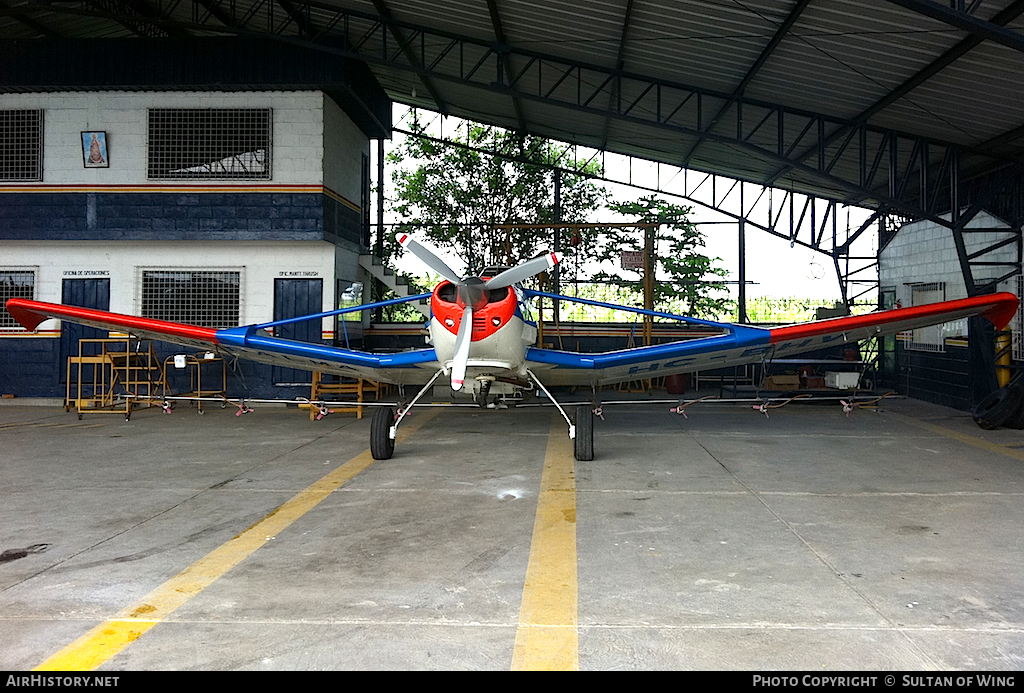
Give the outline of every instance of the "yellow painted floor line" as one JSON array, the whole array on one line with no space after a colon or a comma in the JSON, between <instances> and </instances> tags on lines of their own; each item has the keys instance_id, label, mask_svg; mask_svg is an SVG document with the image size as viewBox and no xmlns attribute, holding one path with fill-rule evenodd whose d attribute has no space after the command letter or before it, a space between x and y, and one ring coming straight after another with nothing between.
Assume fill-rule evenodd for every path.
<instances>
[{"instance_id":1,"label":"yellow painted floor line","mask_svg":"<svg viewBox=\"0 0 1024 693\"><path fill-rule=\"evenodd\" d=\"M895 413L897 417L914 425L929 431L990 452L1007 456L1020 461L1024 461L1024 451L1008 447L1002 444L994 443L972 435L956 431L937 424L890 411L890 415Z\"/></svg>"},{"instance_id":2,"label":"yellow painted floor line","mask_svg":"<svg viewBox=\"0 0 1024 693\"><path fill-rule=\"evenodd\" d=\"M533 535L512 662L511 670L579 670L577 618L576 492L573 441L568 438L566 421L556 414L553 419L546 453Z\"/></svg>"},{"instance_id":3,"label":"yellow painted floor line","mask_svg":"<svg viewBox=\"0 0 1024 693\"><path fill-rule=\"evenodd\" d=\"M81 671L94 669L110 659L151 628L214 582L322 501L337 489L374 463L371 453L368 449L331 472L295 496L259 521L149 593L138 602L122 610L55 654L34 669L42 671ZM401 442L436 415L441 410L421 410L399 430L397 444Z\"/></svg>"}]
</instances>

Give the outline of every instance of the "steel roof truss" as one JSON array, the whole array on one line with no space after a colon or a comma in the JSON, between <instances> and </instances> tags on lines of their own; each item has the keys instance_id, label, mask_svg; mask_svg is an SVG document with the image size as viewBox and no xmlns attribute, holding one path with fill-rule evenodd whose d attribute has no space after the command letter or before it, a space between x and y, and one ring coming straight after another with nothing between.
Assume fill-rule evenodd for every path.
<instances>
[{"instance_id":1,"label":"steel roof truss","mask_svg":"<svg viewBox=\"0 0 1024 693\"><path fill-rule=\"evenodd\" d=\"M226 27L232 27L233 17L221 9L217 0L195 0L192 4L192 22L195 24L205 24L211 16ZM201 7L205 14L199 10Z\"/></svg>"},{"instance_id":2,"label":"steel roof truss","mask_svg":"<svg viewBox=\"0 0 1024 693\"><path fill-rule=\"evenodd\" d=\"M43 23L21 13L13 11L8 15L18 22L44 36L52 38L62 38L63 35L47 26Z\"/></svg>"},{"instance_id":3,"label":"steel roof truss","mask_svg":"<svg viewBox=\"0 0 1024 693\"><path fill-rule=\"evenodd\" d=\"M414 73L427 85L441 112L447 112L431 80L442 79L498 93L640 125L665 129L685 138L701 138L738 149L753 157L750 161L779 165L795 174L789 184L826 191L846 201L867 201L918 217L934 217L920 191L927 192L930 178L926 157L921 157L927 139L811 113L656 79L509 47L509 54L526 58L513 87L497 84L480 73L485 63L494 65L492 75L500 74L502 57L482 41L396 21L388 15L373 16L307 1L293 4L317 9L317 16L344 17L343 25L348 35L358 32L366 49L352 50L353 43L311 44L316 49ZM741 124L744 112L777 111L778 129L771 143L760 142L766 129L761 124L741 135L707 131L705 106L729 104L723 117L734 116ZM890 183L896 183L903 196L865 186L885 159L876 149L871 173L863 166L872 153L859 145L879 142L883 147L888 135L890 147ZM827 158L829 130L845 135L861 126L865 133L840 147L839 157ZM810 150L817 154L815 165L806 164L795 152L813 127L819 139ZM611 111L596 106L594 100L614 83L622 94L638 95L612 101ZM906 168L897 173L899 138L913 144ZM908 199L910 176L924 174L912 199ZM173 24L179 28L198 28L183 22L161 18L150 20L155 24ZM748 166L752 180L762 184L774 183L772 176L764 177ZM428 40L440 43L446 58L440 62L437 47L428 44ZM388 50L388 35L398 42L401 50ZM989 168L999 163L999 151L984 165ZM243 34L248 31L238 26L220 32ZM272 4L262 0L254 7L271 6L267 14L273 17ZM256 20L251 9L241 24ZM285 40L310 44L299 38L281 36ZM845 162L855 145L861 150ZM381 0L375 0L375 6L387 12ZM792 130L802 125L798 134L791 139ZM967 149L977 161L980 152ZM49 11L62 11L56 6L47 6ZM414 32L409 40L403 32ZM739 170L731 175L745 177Z\"/></svg>"},{"instance_id":4,"label":"steel roof truss","mask_svg":"<svg viewBox=\"0 0 1024 693\"><path fill-rule=\"evenodd\" d=\"M771 39L748 70L728 99L707 127L707 132L713 129L734 101L742 95L747 86L789 32L811 0L798 0L787 17L774 33ZM706 139L706 134L697 139L682 159L684 167L688 164L696 151Z\"/></svg>"},{"instance_id":5,"label":"steel roof truss","mask_svg":"<svg viewBox=\"0 0 1024 693\"><path fill-rule=\"evenodd\" d=\"M980 38L998 43L1018 51L1024 52L1024 35L1004 27L999 24L979 19L963 9L952 8L930 0L886 0L889 2L914 11L955 27L969 32Z\"/></svg>"},{"instance_id":6,"label":"steel roof truss","mask_svg":"<svg viewBox=\"0 0 1024 693\"><path fill-rule=\"evenodd\" d=\"M381 20L380 27L387 25L388 30L399 45L401 53L417 71L419 79L430 95L438 111L443 114L448 114L447 104L440 95L427 72L421 68L425 61L419 60L410 47L412 38L407 43L404 37L402 28L392 20L390 12L383 0L372 0L373 5ZM422 40L423 30L413 27L414 36L419 36L421 40L421 55L425 55L425 47ZM386 38L387 32L381 31L382 45L386 55Z\"/></svg>"},{"instance_id":7,"label":"steel roof truss","mask_svg":"<svg viewBox=\"0 0 1024 693\"><path fill-rule=\"evenodd\" d=\"M971 35L959 42L925 67L859 114L849 125L838 128L829 135L827 144L841 136L846 128L858 124L866 124L871 117L903 97L980 44L982 40L978 35ZM1024 0L1016 0L991 18L989 25L1002 26L1024 13ZM769 176L767 183L773 183L790 170L790 166L784 166ZM792 158L802 161L814 152L816 148L812 147ZM977 149L985 149L984 144Z\"/></svg>"},{"instance_id":8,"label":"steel roof truss","mask_svg":"<svg viewBox=\"0 0 1024 693\"><path fill-rule=\"evenodd\" d=\"M503 49L507 46L507 40L502 25L496 0L486 0L495 36L500 46L501 59L498 64L499 70L498 82L502 84L501 71L509 76L509 86L514 85L517 78L513 78L514 70L510 54ZM517 96L513 95L512 100L519 131L524 133L527 129L526 121L521 101ZM520 77L526 70L529 65L520 72Z\"/></svg>"}]
</instances>

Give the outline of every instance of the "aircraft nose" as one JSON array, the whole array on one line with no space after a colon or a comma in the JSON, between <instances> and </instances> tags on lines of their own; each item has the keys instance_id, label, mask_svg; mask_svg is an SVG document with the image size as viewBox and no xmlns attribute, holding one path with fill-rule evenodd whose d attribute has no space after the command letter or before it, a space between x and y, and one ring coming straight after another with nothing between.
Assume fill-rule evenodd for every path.
<instances>
[{"instance_id":1,"label":"aircraft nose","mask_svg":"<svg viewBox=\"0 0 1024 693\"><path fill-rule=\"evenodd\" d=\"M476 311L488 304L488 295L483 281L477 277L470 277L465 279L459 284L458 289L457 302L460 307L470 306Z\"/></svg>"}]
</instances>

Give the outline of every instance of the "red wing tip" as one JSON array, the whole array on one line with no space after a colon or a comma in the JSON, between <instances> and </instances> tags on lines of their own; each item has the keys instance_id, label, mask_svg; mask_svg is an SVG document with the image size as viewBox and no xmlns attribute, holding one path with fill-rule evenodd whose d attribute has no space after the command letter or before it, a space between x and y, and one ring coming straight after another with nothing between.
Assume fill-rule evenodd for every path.
<instances>
[{"instance_id":1,"label":"red wing tip","mask_svg":"<svg viewBox=\"0 0 1024 693\"><path fill-rule=\"evenodd\" d=\"M1014 294L1007 292L1003 292L994 296L997 300L995 305L983 314L999 329L1002 329L1009 324L1017 312L1019 304L1019 300Z\"/></svg>"},{"instance_id":2,"label":"red wing tip","mask_svg":"<svg viewBox=\"0 0 1024 693\"><path fill-rule=\"evenodd\" d=\"M33 331L43 322L49 318L33 309L33 302L26 299L12 298L6 302L5 307L9 314L19 323L29 331Z\"/></svg>"},{"instance_id":3,"label":"red wing tip","mask_svg":"<svg viewBox=\"0 0 1024 693\"><path fill-rule=\"evenodd\" d=\"M771 339L773 343L868 327L880 327L903 320L926 318L933 319L929 324L939 324L946 321L975 315L983 316L993 323L998 330L1006 326L1017 312L1019 301L1014 294L1007 292L992 294L877 312L862 315L833 318L771 329ZM947 317L952 313L960 313L954 317Z\"/></svg>"}]
</instances>

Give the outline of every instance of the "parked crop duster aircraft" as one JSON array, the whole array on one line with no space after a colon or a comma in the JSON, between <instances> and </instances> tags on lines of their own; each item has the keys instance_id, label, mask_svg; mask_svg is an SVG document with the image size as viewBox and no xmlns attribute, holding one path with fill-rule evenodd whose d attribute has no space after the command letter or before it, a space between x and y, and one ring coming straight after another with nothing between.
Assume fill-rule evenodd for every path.
<instances>
[{"instance_id":1,"label":"parked crop duster aircraft","mask_svg":"<svg viewBox=\"0 0 1024 693\"><path fill-rule=\"evenodd\" d=\"M546 388L553 386L598 386L640 379L753 363L977 315L985 316L1001 329L1014 316L1018 302L1013 294L1003 293L768 329L710 321L524 289L521 282L556 265L561 257L549 252L509 269L486 270L478 276L459 277L435 252L406 233L398 236L401 245L444 279L430 293L267 323L224 329L215 329L15 298L6 303L7 311L31 331L46 319L53 318L197 348L264 363L397 384L423 386L411 400L395 409L390 406L377 407L371 420L370 447L375 459L391 458L397 429L410 410L443 374L453 390L471 393L481 404L515 402L536 389L545 393L565 417L577 460L593 460L593 407L580 404L571 418ZM537 329L528 302L537 297L592 304L712 328L715 334L697 339L597 353L582 353L536 347ZM273 337L266 330L285 324L376 308L382 305L423 299L429 296L432 315L428 325L430 347L395 353L374 353Z\"/></svg>"}]
</instances>

